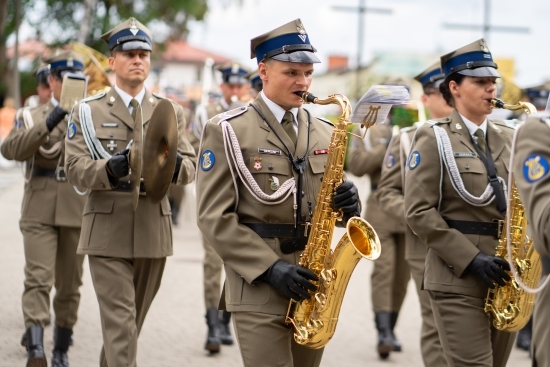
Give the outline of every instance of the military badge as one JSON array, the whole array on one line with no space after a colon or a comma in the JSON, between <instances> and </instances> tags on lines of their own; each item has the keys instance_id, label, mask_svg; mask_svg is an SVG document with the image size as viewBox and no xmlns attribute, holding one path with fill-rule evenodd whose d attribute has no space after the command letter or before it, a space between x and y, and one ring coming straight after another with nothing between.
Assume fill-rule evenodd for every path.
<instances>
[{"instance_id":1,"label":"military badge","mask_svg":"<svg viewBox=\"0 0 550 367\"><path fill-rule=\"evenodd\" d=\"M68 126L67 138L70 140L76 135L77 128L75 124L72 121Z\"/></svg>"},{"instance_id":2,"label":"military badge","mask_svg":"<svg viewBox=\"0 0 550 367\"><path fill-rule=\"evenodd\" d=\"M528 156L524 162L523 169L523 174L526 181L530 183L533 183L543 178L549 171L549 165L548 160L544 157L537 154L533 154Z\"/></svg>"},{"instance_id":3,"label":"military badge","mask_svg":"<svg viewBox=\"0 0 550 367\"><path fill-rule=\"evenodd\" d=\"M412 170L416 168L419 164L421 159L420 154L418 151L413 151L415 152L412 152L409 158L409 162L408 164L409 170Z\"/></svg>"},{"instance_id":4,"label":"military badge","mask_svg":"<svg viewBox=\"0 0 550 367\"><path fill-rule=\"evenodd\" d=\"M262 161L261 163L262 158L258 157L255 157L254 160L255 161L253 166L254 170L258 171L261 170L263 166Z\"/></svg>"},{"instance_id":5,"label":"military badge","mask_svg":"<svg viewBox=\"0 0 550 367\"><path fill-rule=\"evenodd\" d=\"M395 162L395 157L392 153L388 154L385 160L385 164L386 168L390 168L394 166Z\"/></svg>"},{"instance_id":6,"label":"military badge","mask_svg":"<svg viewBox=\"0 0 550 367\"><path fill-rule=\"evenodd\" d=\"M214 166L215 162L215 157L213 152L209 150L205 150L201 157L201 169L204 171L208 171Z\"/></svg>"},{"instance_id":7,"label":"military badge","mask_svg":"<svg viewBox=\"0 0 550 367\"><path fill-rule=\"evenodd\" d=\"M113 96L111 96L109 101L112 103L116 102L115 101L115 97Z\"/></svg>"},{"instance_id":8,"label":"military badge","mask_svg":"<svg viewBox=\"0 0 550 367\"><path fill-rule=\"evenodd\" d=\"M276 191L278 190L279 186L279 179L277 177L273 176L272 175L270 179L269 178L270 183L270 186L271 190Z\"/></svg>"},{"instance_id":9,"label":"military badge","mask_svg":"<svg viewBox=\"0 0 550 367\"><path fill-rule=\"evenodd\" d=\"M107 145L107 146L111 152L114 152L117 147L117 145L115 141L114 140L110 140L110 141Z\"/></svg>"},{"instance_id":10,"label":"military badge","mask_svg":"<svg viewBox=\"0 0 550 367\"><path fill-rule=\"evenodd\" d=\"M455 127L457 130L461 130L462 128L462 127L458 122L455 126Z\"/></svg>"}]
</instances>

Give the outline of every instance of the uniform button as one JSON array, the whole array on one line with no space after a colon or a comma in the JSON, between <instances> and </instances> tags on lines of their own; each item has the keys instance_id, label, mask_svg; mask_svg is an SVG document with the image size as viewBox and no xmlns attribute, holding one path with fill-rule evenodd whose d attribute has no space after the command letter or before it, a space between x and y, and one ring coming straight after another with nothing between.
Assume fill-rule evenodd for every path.
<instances>
[{"instance_id":1,"label":"uniform button","mask_svg":"<svg viewBox=\"0 0 550 367\"><path fill-rule=\"evenodd\" d=\"M38 131L37 134L39 137L41 135L40 131Z\"/></svg>"},{"instance_id":2,"label":"uniform button","mask_svg":"<svg viewBox=\"0 0 550 367\"><path fill-rule=\"evenodd\" d=\"M270 164L268 167L269 170L273 170L273 166Z\"/></svg>"},{"instance_id":3,"label":"uniform button","mask_svg":"<svg viewBox=\"0 0 550 367\"><path fill-rule=\"evenodd\" d=\"M465 168L467 170L471 169L470 168L469 165L466 165Z\"/></svg>"},{"instance_id":4,"label":"uniform button","mask_svg":"<svg viewBox=\"0 0 550 367\"><path fill-rule=\"evenodd\" d=\"M101 186L103 189L105 186L105 184L101 183L100 187Z\"/></svg>"},{"instance_id":5,"label":"uniform button","mask_svg":"<svg viewBox=\"0 0 550 367\"><path fill-rule=\"evenodd\" d=\"M110 133L109 136L112 137L115 135L112 133Z\"/></svg>"},{"instance_id":6,"label":"uniform button","mask_svg":"<svg viewBox=\"0 0 550 367\"><path fill-rule=\"evenodd\" d=\"M453 265L448 265L447 264L448 268L453 269L454 268Z\"/></svg>"},{"instance_id":7,"label":"uniform button","mask_svg":"<svg viewBox=\"0 0 550 367\"><path fill-rule=\"evenodd\" d=\"M94 211L94 206L91 206L91 210Z\"/></svg>"}]
</instances>

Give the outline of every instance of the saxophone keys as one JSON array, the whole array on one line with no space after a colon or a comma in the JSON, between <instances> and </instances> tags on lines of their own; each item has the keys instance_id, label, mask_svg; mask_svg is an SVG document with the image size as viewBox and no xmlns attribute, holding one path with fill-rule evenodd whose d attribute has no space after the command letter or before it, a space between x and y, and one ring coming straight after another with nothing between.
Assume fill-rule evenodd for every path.
<instances>
[{"instance_id":1,"label":"saxophone keys","mask_svg":"<svg viewBox=\"0 0 550 367\"><path fill-rule=\"evenodd\" d=\"M317 304L321 307L325 306L326 304L326 295L323 293L318 292L318 293L315 294L315 300Z\"/></svg>"}]
</instances>

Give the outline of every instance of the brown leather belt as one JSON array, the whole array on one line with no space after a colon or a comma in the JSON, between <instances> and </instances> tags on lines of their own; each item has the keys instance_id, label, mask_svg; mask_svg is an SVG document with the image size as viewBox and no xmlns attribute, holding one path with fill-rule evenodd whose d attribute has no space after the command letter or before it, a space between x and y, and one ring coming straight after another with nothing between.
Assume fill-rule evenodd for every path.
<instances>
[{"instance_id":1,"label":"brown leather belt","mask_svg":"<svg viewBox=\"0 0 550 367\"><path fill-rule=\"evenodd\" d=\"M249 228L263 238L287 238L285 241L281 242L281 253L288 254L298 251L303 251L306 245L308 237L304 236L306 228L305 224L300 225L298 232L300 234L300 238L294 238L296 232L294 224L263 223L240 223Z\"/></svg>"},{"instance_id":2,"label":"brown leather belt","mask_svg":"<svg viewBox=\"0 0 550 367\"><path fill-rule=\"evenodd\" d=\"M455 229L464 234L474 234L486 236L494 236L495 238L499 238L501 230L501 225L502 221L488 222L466 221L445 219L445 220L449 227Z\"/></svg>"},{"instance_id":3,"label":"brown leather belt","mask_svg":"<svg viewBox=\"0 0 550 367\"><path fill-rule=\"evenodd\" d=\"M52 168L34 167L33 166L32 175L34 177L47 177L54 178L57 180L55 181L63 182L67 180L65 172L63 167L60 166L54 169Z\"/></svg>"},{"instance_id":4,"label":"brown leather belt","mask_svg":"<svg viewBox=\"0 0 550 367\"><path fill-rule=\"evenodd\" d=\"M119 181L118 185L114 188L111 190L115 191L130 192L132 191L132 186L131 181ZM140 193L145 193L146 189L143 181L141 181L140 184Z\"/></svg>"}]
</instances>

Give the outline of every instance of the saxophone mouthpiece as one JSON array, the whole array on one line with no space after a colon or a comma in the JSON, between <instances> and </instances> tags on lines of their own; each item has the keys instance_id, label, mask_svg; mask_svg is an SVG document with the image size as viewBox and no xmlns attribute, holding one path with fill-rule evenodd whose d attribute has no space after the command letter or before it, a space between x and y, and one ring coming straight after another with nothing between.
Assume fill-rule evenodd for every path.
<instances>
[{"instance_id":1,"label":"saxophone mouthpiece","mask_svg":"<svg viewBox=\"0 0 550 367\"><path fill-rule=\"evenodd\" d=\"M502 100L497 98L493 98L489 100L489 101L493 107L500 108L505 108L505 102Z\"/></svg>"},{"instance_id":2,"label":"saxophone mouthpiece","mask_svg":"<svg viewBox=\"0 0 550 367\"><path fill-rule=\"evenodd\" d=\"M306 103L315 103L315 101L317 98L317 97L306 91L298 91L293 93L295 94L301 98Z\"/></svg>"}]
</instances>

